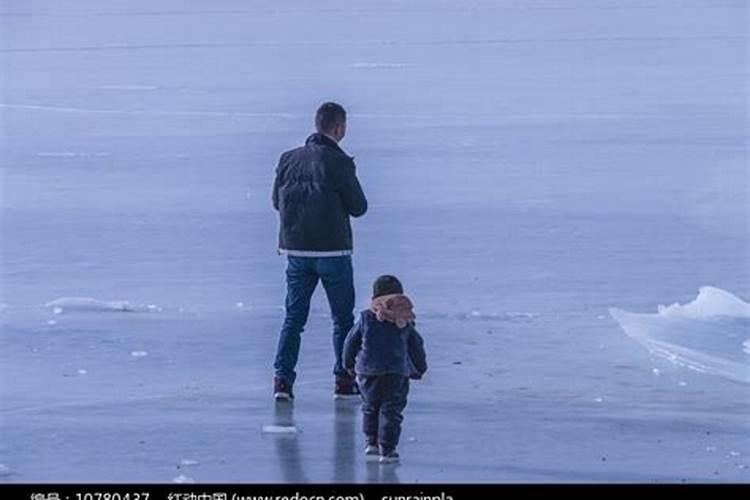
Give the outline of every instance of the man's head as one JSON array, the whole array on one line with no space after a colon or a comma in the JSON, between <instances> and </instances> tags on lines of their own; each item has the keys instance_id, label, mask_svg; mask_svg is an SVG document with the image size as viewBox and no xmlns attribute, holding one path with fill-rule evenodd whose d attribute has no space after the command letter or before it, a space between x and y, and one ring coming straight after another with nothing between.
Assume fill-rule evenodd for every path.
<instances>
[{"instance_id":1,"label":"man's head","mask_svg":"<svg viewBox=\"0 0 750 500\"><path fill-rule=\"evenodd\" d=\"M400 281L395 276L389 275L382 275L377 278L373 284L373 299L385 295L400 294L404 293L403 287Z\"/></svg>"},{"instance_id":2,"label":"man's head","mask_svg":"<svg viewBox=\"0 0 750 500\"><path fill-rule=\"evenodd\" d=\"M333 102L326 102L321 105L316 112L315 123L317 132L328 136L337 142L341 141L344 137L346 132L346 112L342 106Z\"/></svg>"}]
</instances>

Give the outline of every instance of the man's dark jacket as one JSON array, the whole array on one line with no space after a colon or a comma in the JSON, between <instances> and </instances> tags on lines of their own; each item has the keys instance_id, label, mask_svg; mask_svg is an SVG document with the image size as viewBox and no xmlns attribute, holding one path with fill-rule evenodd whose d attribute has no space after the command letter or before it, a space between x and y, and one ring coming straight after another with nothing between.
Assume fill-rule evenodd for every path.
<instances>
[{"instance_id":1,"label":"man's dark jacket","mask_svg":"<svg viewBox=\"0 0 750 500\"><path fill-rule=\"evenodd\" d=\"M349 216L358 217L367 211L367 201L356 175L354 160L340 149L336 142L323 134L311 134L304 146L286 152L281 155L277 169L273 190L273 205L280 215L279 248L283 250L291 250L315 252L345 251L353 249L352 233Z\"/></svg>"}]
</instances>

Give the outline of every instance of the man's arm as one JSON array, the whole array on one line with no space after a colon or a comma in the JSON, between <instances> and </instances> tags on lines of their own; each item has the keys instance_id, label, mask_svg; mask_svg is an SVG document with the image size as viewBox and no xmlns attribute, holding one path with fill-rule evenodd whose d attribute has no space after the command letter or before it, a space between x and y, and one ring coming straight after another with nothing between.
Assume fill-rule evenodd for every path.
<instances>
[{"instance_id":1,"label":"man's arm","mask_svg":"<svg viewBox=\"0 0 750 500\"><path fill-rule=\"evenodd\" d=\"M362 338L362 324L361 320L356 322L348 334L345 340L342 355L344 368L350 373L354 372L356 357L361 348Z\"/></svg>"},{"instance_id":2,"label":"man's arm","mask_svg":"<svg viewBox=\"0 0 750 500\"><path fill-rule=\"evenodd\" d=\"M347 164L343 166L343 170L340 190L340 194L347 212L354 217L360 217L366 213L368 206L367 200L356 175L356 168L352 159Z\"/></svg>"},{"instance_id":3,"label":"man's arm","mask_svg":"<svg viewBox=\"0 0 750 500\"><path fill-rule=\"evenodd\" d=\"M274 209L279 210L279 189L281 182L282 172L282 168L284 156L283 153L279 160L277 167L275 171L275 176L272 194L272 201Z\"/></svg>"}]
</instances>

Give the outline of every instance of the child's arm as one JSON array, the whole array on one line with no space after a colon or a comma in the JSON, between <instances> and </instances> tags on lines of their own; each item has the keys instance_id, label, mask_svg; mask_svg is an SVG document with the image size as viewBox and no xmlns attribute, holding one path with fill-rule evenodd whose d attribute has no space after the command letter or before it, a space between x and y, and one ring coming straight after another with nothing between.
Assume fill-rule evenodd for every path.
<instances>
[{"instance_id":1,"label":"child's arm","mask_svg":"<svg viewBox=\"0 0 750 500\"><path fill-rule=\"evenodd\" d=\"M412 327L408 342L408 354L417 373L415 378L420 378L427 370L426 355L424 350L423 339L416 329Z\"/></svg>"},{"instance_id":2,"label":"child's arm","mask_svg":"<svg viewBox=\"0 0 750 500\"><path fill-rule=\"evenodd\" d=\"M344 368L350 373L354 373L356 357L360 350L362 341L362 323L360 319L352 328L345 339L342 356Z\"/></svg>"}]
</instances>

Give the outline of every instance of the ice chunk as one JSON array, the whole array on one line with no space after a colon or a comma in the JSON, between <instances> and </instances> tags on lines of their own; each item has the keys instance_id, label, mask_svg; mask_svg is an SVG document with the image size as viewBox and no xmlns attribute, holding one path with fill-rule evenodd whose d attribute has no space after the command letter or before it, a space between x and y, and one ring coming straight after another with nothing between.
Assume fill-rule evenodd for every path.
<instances>
[{"instance_id":1,"label":"ice chunk","mask_svg":"<svg viewBox=\"0 0 750 500\"><path fill-rule=\"evenodd\" d=\"M103 301L87 297L62 297L47 303L46 306L52 308L54 314L61 314L66 311L85 312L150 312L162 310L157 306L152 304L148 306L133 304L127 301Z\"/></svg>"},{"instance_id":2,"label":"ice chunk","mask_svg":"<svg viewBox=\"0 0 750 500\"><path fill-rule=\"evenodd\" d=\"M55 314L60 314L65 311L91 312L94 311L116 311L123 312L132 311L129 303L125 301L102 301L91 298L81 297L64 297L52 301L46 304L47 307L52 307Z\"/></svg>"},{"instance_id":3,"label":"ice chunk","mask_svg":"<svg viewBox=\"0 0 750 500\"><path fill-rule=\"evenodd\" d=\"M700 288L697 298L693 301L687 304L683 305L676 303L669 306L659 305L658 310L659 314L665 317L694 318L705 318L717 316L743 317L750 318L750 303L745 302L731 293L715 287L706 286Z\"/></svg>"},{"instance_id":4,"label":"ice chunk","mask_svg":"<svg viewBox=\"0 0 750 500\"><path fill-rule=\"evenodd\" d=\"M297 434L298 431L297 427L293 426L269 425L265 425L261 428L263 433L276 434Z\"/></svg>"},{"instance_id":5,"label":"ice chunk","mask_svg":"<svg viewBox=\"0 0 750 500\"><path fill-rule=\"evenodd\" d=\"M750 383L750 339L744 341L750 328L750 304L726 291L711 287L701 287L697 299L685 305L659 306L656 314L637 314L614 308L610 309L610 313L627 335L642 344L653 353L681 366L703 373L714 374L737 382Z\"/></svg>"}]
</instances>

